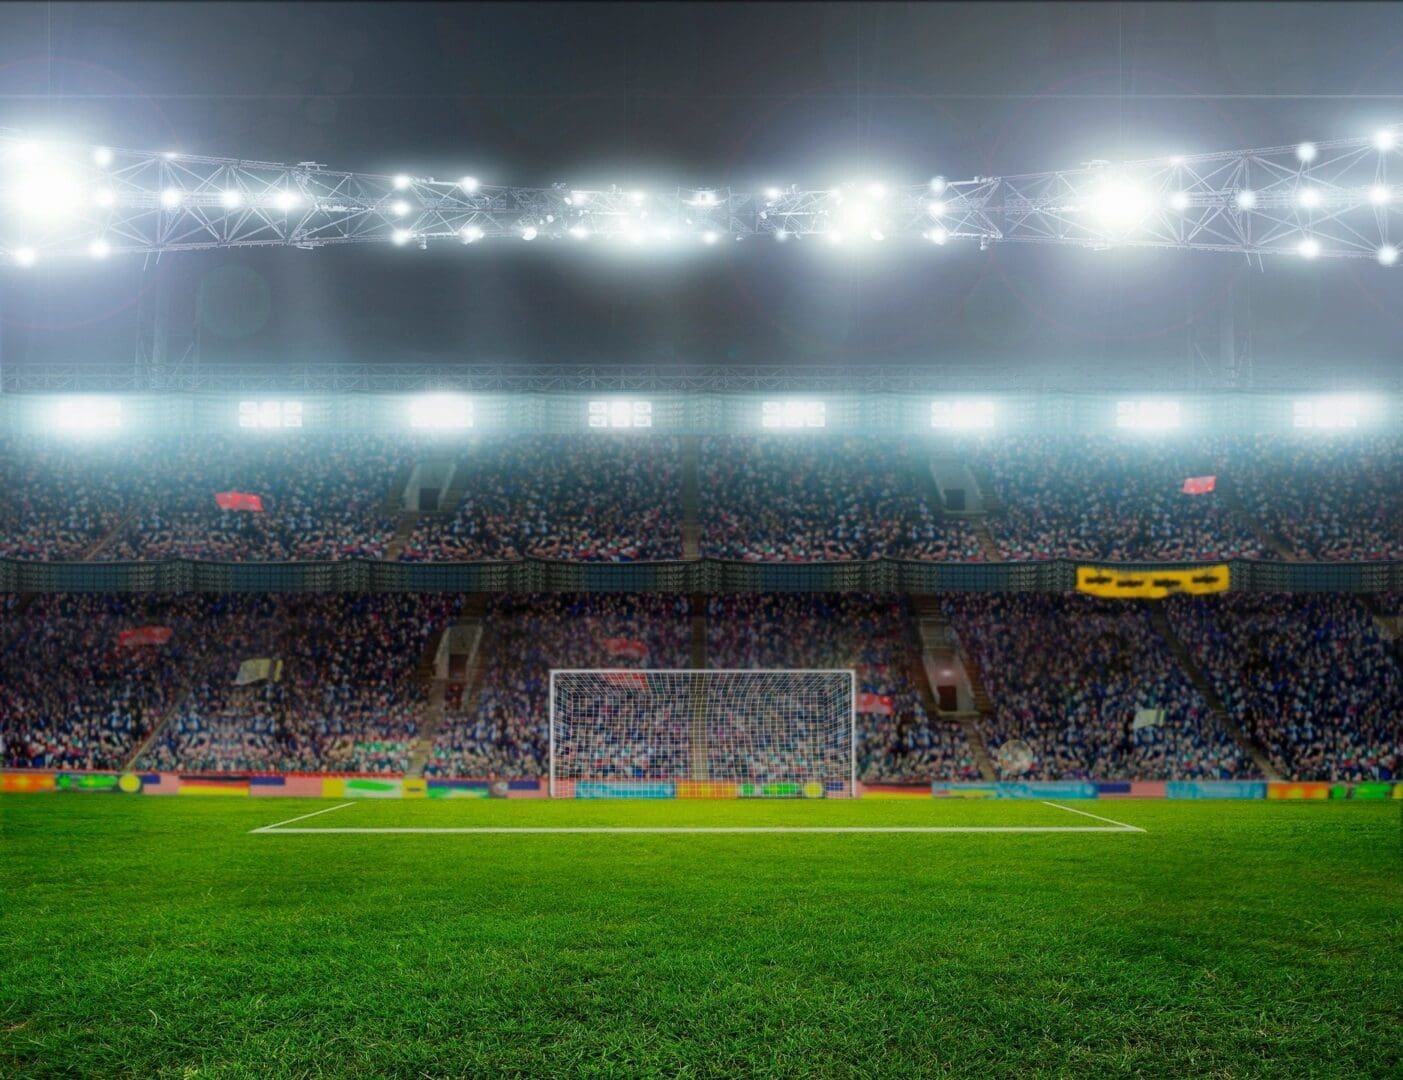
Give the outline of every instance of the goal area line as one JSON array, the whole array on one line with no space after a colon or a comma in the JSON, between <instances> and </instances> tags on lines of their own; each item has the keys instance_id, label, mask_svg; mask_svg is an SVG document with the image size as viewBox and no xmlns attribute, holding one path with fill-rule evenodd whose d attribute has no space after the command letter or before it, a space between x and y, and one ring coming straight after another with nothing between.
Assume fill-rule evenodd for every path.
<instances>
[{"instance_id":1,"label":"goal area line","mask_svg":"<svg viewBox=\"0 0 1403 1080\"><path fill-rule=\"evenodd\" d=\"M500 826L377 826L355 827L290 827L293 823L354 805L350 802L248 831L258 835L303 835L322 834L345 835L734 835L761 834L989 834L1146 833L1145 829L1044 800L1045 805L1100 821L1103 825L895 826Z\"/></svg>"}]
</instances>

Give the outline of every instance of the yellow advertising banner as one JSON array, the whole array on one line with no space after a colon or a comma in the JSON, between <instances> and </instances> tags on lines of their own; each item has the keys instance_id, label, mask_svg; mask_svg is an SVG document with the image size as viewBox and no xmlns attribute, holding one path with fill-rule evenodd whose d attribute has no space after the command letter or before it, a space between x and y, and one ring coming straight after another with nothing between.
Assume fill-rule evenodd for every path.
<instances>
[{"instance_id":1,"label":"yellow advertising banner","mask_svg":"<svg viewBox=\"0 0 1403 1080\"><path fill-rule=\"evenodd\" d=\"M1157 599L1179 594L1198 595L1228 591L1230 584L1230 573L1228 564L1203 565L1190 570L1162 570L1144 571L1088 566L1077 566L1077 591L1105 598Z\"/></svg>"}]
</instances>

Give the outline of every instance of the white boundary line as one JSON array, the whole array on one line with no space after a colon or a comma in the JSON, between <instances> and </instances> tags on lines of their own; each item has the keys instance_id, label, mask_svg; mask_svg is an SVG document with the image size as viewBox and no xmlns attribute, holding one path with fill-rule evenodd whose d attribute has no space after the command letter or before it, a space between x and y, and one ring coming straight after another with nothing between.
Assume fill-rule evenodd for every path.
<instances>
[{"instance_id":1,"label":"white boundary line","mask_svg":"<svg viewBox=\"0 0 1403 1080\"><path fill-rule=\"evenodd\" d=\"M1142 828L1127 824L1118 822L1108 818L1058 803L1044 800L1040 800L1046 805L1112 824L1125 831L1143 833L1147 831Z\"/></svg>"},{"instance_id":2,"label":"white boundary line","mask_svg":"<svg viewBox=\"0 0 1403 1080\"><path fill-rule=\"evenodd\" d=\"M350 802L346 802L337 806L326 808L302 815L277 823L250 830L252 834L267 833L276 830L281 826L286 825L347 807L354 804ZM304 832L317 830L298 830Z\"/></svg>"}]
</instances>

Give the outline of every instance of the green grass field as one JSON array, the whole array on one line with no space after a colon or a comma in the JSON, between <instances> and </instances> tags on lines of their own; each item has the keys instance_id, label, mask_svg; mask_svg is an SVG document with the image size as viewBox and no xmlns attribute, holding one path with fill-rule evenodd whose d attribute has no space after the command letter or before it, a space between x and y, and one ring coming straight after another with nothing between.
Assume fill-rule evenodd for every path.
<instances>
[{"instance_id":1,"label":"green grass field","mask_svg":"<svg viewBox=\"0 0 1403 1080\"><path fill-rule=\"evenodd\" d=\"M934 833L253 833L249 830L339 804L300 800L20 795L0 797L0 1075L181 1077L384 1076L912 1076L916 1075L1403 1076L1403 824L1400 805L1095 801L1072 805L1146 831ZM1041 802L934 802L780 803L358 802L288 827L1106 826Z\"/></svg>"}]
</instances>

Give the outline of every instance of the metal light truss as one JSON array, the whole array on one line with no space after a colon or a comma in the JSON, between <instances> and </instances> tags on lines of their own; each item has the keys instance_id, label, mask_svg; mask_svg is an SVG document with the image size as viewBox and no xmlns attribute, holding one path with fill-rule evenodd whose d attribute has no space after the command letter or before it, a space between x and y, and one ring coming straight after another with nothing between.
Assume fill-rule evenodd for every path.
<instances>
[{"instance_id":1,"label":"metal light truss","mask_svg":"<svg viewBox=\"0 0 1403 1080\"><path fill-rule=\"evenodd\" d=\"M339 172L309 161L295 165L93 147L47 146L0 128L0 262L27 264L45 258L275 246L311 249L334 244L464 242L495 240L717 245L756 238L818 241L838 245L897 241L1060 244L1098 249L1148 247L1268 256L1368 258L1390 266L1398 261L1403 129L1391 128L1372 136L1262 149L1118 163L1092 162L1074 170L902 186L850 184L826 190L775 189L753 192L698 188L656 192L610 189L504 187L470 181Z\"/></svg>"}]
</instances>

